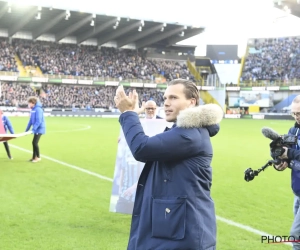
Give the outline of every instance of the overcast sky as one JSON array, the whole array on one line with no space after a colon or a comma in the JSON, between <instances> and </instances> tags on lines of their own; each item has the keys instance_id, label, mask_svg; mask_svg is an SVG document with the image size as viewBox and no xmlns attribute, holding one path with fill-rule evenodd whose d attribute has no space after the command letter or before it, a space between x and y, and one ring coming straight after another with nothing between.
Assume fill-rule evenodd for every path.
<instances>
[{"instance_id":1,"label":"overcast sky","mask_svg":"<svg viewBox=\"0 0 300 250\"><path fill-rule=\"evenodd\" d=\"M187 25L202 26L206 29L204 33L181 42L178 44L194 45L198 46L196 54L201 56L205 55L206 44L239 44L239 55L245 54L246 42L248 38L257 37L271 37L300 35L299 29L300 19L290 15L285 16L283 12L273 7L273 0L187 0L183 1L165 0L153 0L149 1L137 0L118 0L108 1L86 0L82 1L72 0L9 0L13 3L18 3L20 8L25 4L57 8L62 9L67 9L89 13L104 14L116 16L153 20L173 23L178 22Z\"/></svg>"}]
</instances>

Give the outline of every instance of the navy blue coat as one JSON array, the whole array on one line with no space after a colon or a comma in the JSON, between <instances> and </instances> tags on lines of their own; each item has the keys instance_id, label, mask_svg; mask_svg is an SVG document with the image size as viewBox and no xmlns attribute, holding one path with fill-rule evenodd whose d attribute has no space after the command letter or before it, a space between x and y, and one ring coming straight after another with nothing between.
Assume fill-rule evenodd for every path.
<instances>
[{"instance_id":1,"label":"navy blue coat","mask_svg":"<svg viewBox=\"0 0 300 250\"><path fill-rule=\"evenodd\" d=\"M119 120L127 142L135 159L146 163L139 179L133 212L128 250L173 250L177 249L210 250L216 250L216 220L214 204L210 194L212 182L212 173L211 164L213 153L210 137L216 135L220 129L217 123L221 121L223 113L219 105L211 104L187 110L180 121L180 115L175 125L172 129L152 137L146 136L140 123L138 115L133 112L126 112L121 115ZM216 115L206 116L202 120L201 116L215 111L216 108ZM206 108L210 112L201 112ZM194 120L196 110L198 115Z\"/></svg>"},{"instance_id":2,"label":"navy blue coat","mask_svg":"<svg viewBox=\"0 0 300 250\"><path fill-rule=\"evenodd\" d=\"M45 134L45 126L44 113L42 108L42 104L39 102L37 102L35 106L32 108L31 112L30 119L27 126L25 131L28 132L32 125L32 132L35 134L39 133L40 134Z\"/></svg>"}]
</instances>

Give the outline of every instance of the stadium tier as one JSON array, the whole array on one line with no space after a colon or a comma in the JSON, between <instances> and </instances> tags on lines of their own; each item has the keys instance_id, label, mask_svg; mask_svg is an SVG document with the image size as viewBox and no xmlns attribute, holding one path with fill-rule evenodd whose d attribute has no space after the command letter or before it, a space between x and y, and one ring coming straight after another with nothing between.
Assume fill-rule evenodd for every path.
<instances>
[{"instance_id":1,"label":"stadium tier","mask_svg":"<svg viewBox=\"0 0 300 250\"><path fill-rule=\"evenodd\" d=\"M120 50L113 48L107 48L103 47L99 50L94 46L80 46L68 44L59 44L44 42L28 43L23 45L20 39L15 47L19 48L16 51L22 61L24 66L31 66L40 67L43 74L67 75L80 76L107 77L127 79L143 79L152 80L156 74L162 74L168 79L179 77L188 77L189 75L186 70L186 66L178 63L165 61L159 61L147 59L142 55L132 50Z\"/></svg>"},{"instance_id":2,"label":"stadium tier","mask_svg":"<svg viewBox=\"0 0 300 250\"><path fill-rule=\"evenodd\" d=\"M247 53L246 53L240 80L241 85L251 83L255 86L262 85L272 85L276 86L283 85L294 85L298 84L300 76L300 37L277 37L279 38L249 39L248 42Z\"/></svg>"},{"instance_id":3,"label":"stadium tier","mask_svg":"<svg viewBox=\"0 0 300 250\"><path fill-rule=\"evenodd\" d=\"M97 78L112 78L120 80L130 79L145 80L150 82L154 82L156 77L162 77L167 81L179 78L193 78L186 66L186 64L181 61L164 60L147 58L146 54L142 54L134 50L124 50L106 47L97 48L97 46L89 46L70 44L60 44L51 42L39 41L34 42L30 40L18 39L13 39L11 45L6 38L1 38L1 58L0 71L20 72L20 76L37 76L50 77L54 75L59 77L64 76L81 76Z\"/></svg>"}]
</instances>

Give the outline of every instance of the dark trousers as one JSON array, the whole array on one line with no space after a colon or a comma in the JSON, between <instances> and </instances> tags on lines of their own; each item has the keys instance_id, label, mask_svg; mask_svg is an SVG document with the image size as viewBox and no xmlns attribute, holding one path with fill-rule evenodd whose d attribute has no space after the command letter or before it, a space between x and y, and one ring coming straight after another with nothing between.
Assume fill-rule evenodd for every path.
<instances>
[{"instance_id":1,"label":"dark trousers","mask_svg":"<svg viewBox=\"0 0 300 250\"><path fill-rule=\"evenodd\" d=\"M33 141L32 140L33 151L33 155L32 159L35 159L36 157L40 158L40 153L38 144L41 136L43 134L34 134Z\"/></svg>"},{"instance_id":2,"label":"dark trousers","mask_svg":"<svg viewBox=\"0 0 300 250\"><path fill-rule=\"evenodd\" d=\"M11 156L9 146L7 141L3 142L3 143L8 157L11 158Z\"/></svg>"}]
</instances>

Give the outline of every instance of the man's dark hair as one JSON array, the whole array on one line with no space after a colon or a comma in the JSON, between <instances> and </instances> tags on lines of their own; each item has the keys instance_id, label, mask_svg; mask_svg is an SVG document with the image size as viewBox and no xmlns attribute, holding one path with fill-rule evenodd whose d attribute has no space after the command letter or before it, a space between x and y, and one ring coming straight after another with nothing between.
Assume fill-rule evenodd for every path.
<instances>
[{"instance_id":1,"label":"man's dark hair","mask_svg":"<svg viewBox=\"0 0 300 250\"><path fill-rule=\"evenodd\" d=\"M196 106L200 105L199 104L199 91L195 83L189 80L181 79L177 79L170 81L168 84L168 86L179 84L182 84L184 87L184 93L186 98L189 99L195 98L196 100Z\"/></svg>"}]
</instances>

